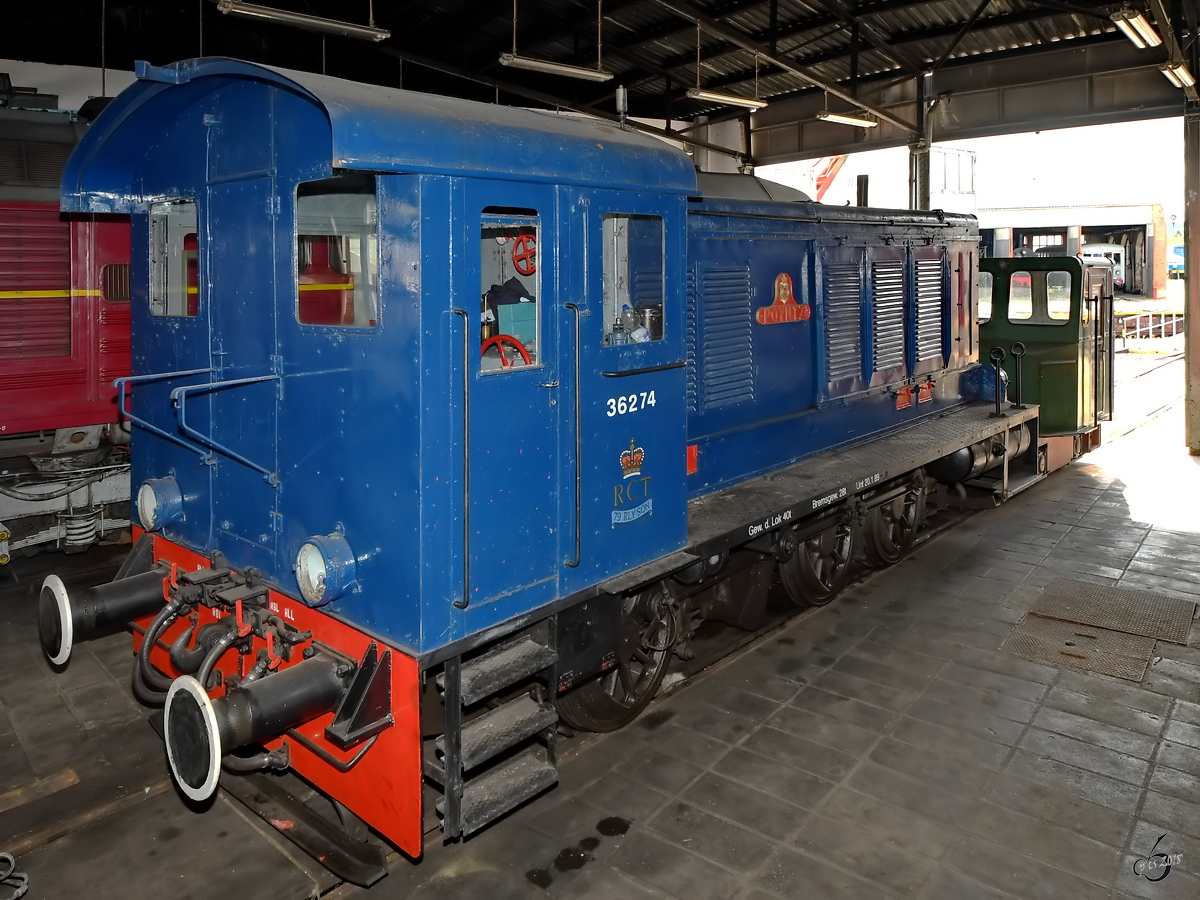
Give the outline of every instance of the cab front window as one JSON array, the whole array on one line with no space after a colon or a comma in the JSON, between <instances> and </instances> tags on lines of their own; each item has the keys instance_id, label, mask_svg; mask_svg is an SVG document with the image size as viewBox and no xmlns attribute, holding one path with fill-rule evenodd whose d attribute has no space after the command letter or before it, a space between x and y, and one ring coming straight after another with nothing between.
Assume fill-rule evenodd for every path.
<instances>
[{"instance_id":1,"label":"cab front window","mask_svg":"<svg viewBox=\"0 0 1200 900\"><path fill-rule=\"evenodd\" d=\"M189 199L153 204L150 213L150 312L155 317L194 317L198 314L200 289L198 228L196 201Z\"/></svg>"},{"instance_id":2,"label":"cab front window","mask_svg":"<svg viewBox=\"0 0 1200 900\"><path fill-rule=\"evenodd\" d=\"M372 328L378 322L378 248L377 244L375 178L370 175L349 175L300 184L297 189L296 224L297 318L301 324L353 328Z\"/></svg>"}]
</instances>

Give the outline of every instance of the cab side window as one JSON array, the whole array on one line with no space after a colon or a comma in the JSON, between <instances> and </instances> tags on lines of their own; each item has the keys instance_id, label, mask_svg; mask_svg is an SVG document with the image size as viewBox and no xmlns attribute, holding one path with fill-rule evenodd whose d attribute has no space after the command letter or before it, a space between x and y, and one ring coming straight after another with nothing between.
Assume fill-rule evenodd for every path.
<instances>
[{"instance_id":1,"label":"cab side window","mask_svg":"<svg viewBox=\"0 0 1200 900\"><path fill-rule=\"evenodd\" d=\"M1057 321L1065 321L1070 319L1071 309L1071 288L1072 278L1070 273L1065 271L1050 271L1046 275L1047 311L1049 319Z\"/></svg>"},{"instance_id":2,"label":"cab side window","mask_svg":"<svg viewBox=\"0 0 1200 900\"><path fill-rule=\"evenodd\" d=\"M978 283L978 323L985 323L990 320L992 308L993 276L991 272L980 271Z\"/></svg>"},{"instance_id":3,"label":"cab side window","mask_svg":"<svg viewBox=\"0 0 1200 900\"><path fill-rule=\"evenodd\" d=\"M196 201L189 199L152 204L150 215L150 264L151 272L150 295L150 315L161 317L195 317L199 307L199 250Z\"/></svg>"},{"instance_id":4,"label":"cab side window","mask_svg":"<svg viewBox=\"0 0 1200 900\"><path fill-rule=\"evenodd\" d=\"M1030 272L1022 270L1013 272L1010 279L1009 292L1008 317L1010 321L1022 321L1030 319L1033 314L1033 292L1032 277Z\"/></svg>"},{"instance_id":5,"label":"cab side window","mask_svg":"<svg viewBox=\"0 0 1200 900\"><path fill-rule=\"evenodd\" d=\"M607 347L663 340L664 334L664 237L663 220L655 215L605 215L602 224L603 258L603 296L604 342Z\"/></svg>"},{"instance_id":6,"label":"cab side window","mask_svg":"<svg viewBox=\"0 0 1200 900\"><path fill-rule=\"evenodd\" d=\"M350 175L299 184L297 189L296 214L297 319L301 324L361 328L373 328L378 322L378 243L376 227L376 200L374 175Z\"/></svg>"},{"instance_id":7,"label":"cab side window","mask_svg":"<svg viewBox=\"0 0 1200 900\"><path fill-rule=\"evenodd\" d=\"M539 300L540 296L540 218L536 210L488 208L483 211L480 230L481 348L481 372L498 372L538 365L540 334Z\"/></svg>"}]
</instances>

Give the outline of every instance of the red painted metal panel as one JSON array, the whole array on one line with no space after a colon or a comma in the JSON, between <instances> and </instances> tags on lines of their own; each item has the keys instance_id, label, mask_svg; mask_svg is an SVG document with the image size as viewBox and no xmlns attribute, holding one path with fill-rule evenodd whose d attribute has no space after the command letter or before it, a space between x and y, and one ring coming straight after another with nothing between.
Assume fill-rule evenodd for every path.
<instances>
[{"instance_id":1,"label":"red painted metal panel","mask_svg":"<svg viewBox=\"0 0 1200 900\"><path fill-rule=\"evenodd\" d=\"M53 203L0 202L0 435L113 422L117 420L114 378L130 373L129 300L111 302L102 296L103 270L108 265L128 265L130 250L129 224L119 217L88 217L66 221Z\"/></svg>"},{"instance_id":2,"label":"red painted metal panel","mask_svg":"<svg viewBox=\"0 0 1200 900\"><path fill-rule=\"evenodd\" d=\"M394 724L380 733L377 741L349 772L341 772L287 736L267 744L272 750L287 742L293 770L340 802L413 858L422 853L422 780L419 699L419 675L416 661L391 647L392 656L392 712ZM354 658L361 659L373 638L274 590L268 598L273 612L299 629L313 632L313 639ZM153 558L177 564L181 569L194 570L208 566L208 559L155 535ZM343 752L325 740L323 733L334 717L330 713L295 729L342 762L352 759L362 746ZM176 675L165 649L189 624L178 620L162 637L150 657L161 672ZM237 668L239 656L233 649L219 660L216 668L228 673ZM201 622L222 618L220 611L200 608ZM252 661L264 643L256 637L250 655L244 658ZM147 617L137 622L143 631L154 617ZM135 650L140 646L141 632L134 631ZM296 663L303 657L295 652L291 660ZM141 531L134 527L134 541Z\"/></svg>"},{"instance_id":3,"label":"red painted metal panel","mask_svg":"<svg viewBox=\"0 0 1200 900\"><path fill-rule=\"evenodd\" d=\"M55 204L9 203L0 205L0 312L4 318L0 332L0 364L26 359L71 356L70 244L69 225L61 219Z\"/></svg>"}]
</instances>

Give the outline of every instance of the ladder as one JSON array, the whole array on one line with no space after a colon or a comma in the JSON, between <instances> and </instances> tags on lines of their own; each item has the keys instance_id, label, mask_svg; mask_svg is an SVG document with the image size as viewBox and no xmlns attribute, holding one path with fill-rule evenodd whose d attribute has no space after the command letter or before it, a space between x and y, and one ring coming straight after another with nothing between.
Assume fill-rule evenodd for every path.
<instances>
[{"instance_id":1,"label":"ladder","mask_svg":"<svg viewBox=\"0 0 1200 900\"><path fill-rule=\"evenodd\" d=\"M436 805L447 841L468 835L558 782L556 755L557 713L552 701L557 652L526 631L468 659L449 658L436 678L444 706L444 734L425 744L424 774L441 787L443 795ZM530 686L514 694L517 686Z\"/></svg>"}]
</instances>

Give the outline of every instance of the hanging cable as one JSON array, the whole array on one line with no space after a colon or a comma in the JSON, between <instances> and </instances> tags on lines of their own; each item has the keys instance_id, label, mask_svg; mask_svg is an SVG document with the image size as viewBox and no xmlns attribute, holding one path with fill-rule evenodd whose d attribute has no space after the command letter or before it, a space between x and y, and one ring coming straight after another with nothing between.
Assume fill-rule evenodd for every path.
<instances>
[{"instance_id":1,"label":"hanging cable","mask_svg":"<svg viewBox=\"0 0 1200 900\"><path fill-rule=\"evenodd\" d=\"M101 67L102 87L101 96L105 98L106 94L106 0L101 0L102 15L101 16Z\"/></svg>"}]
</instances>

